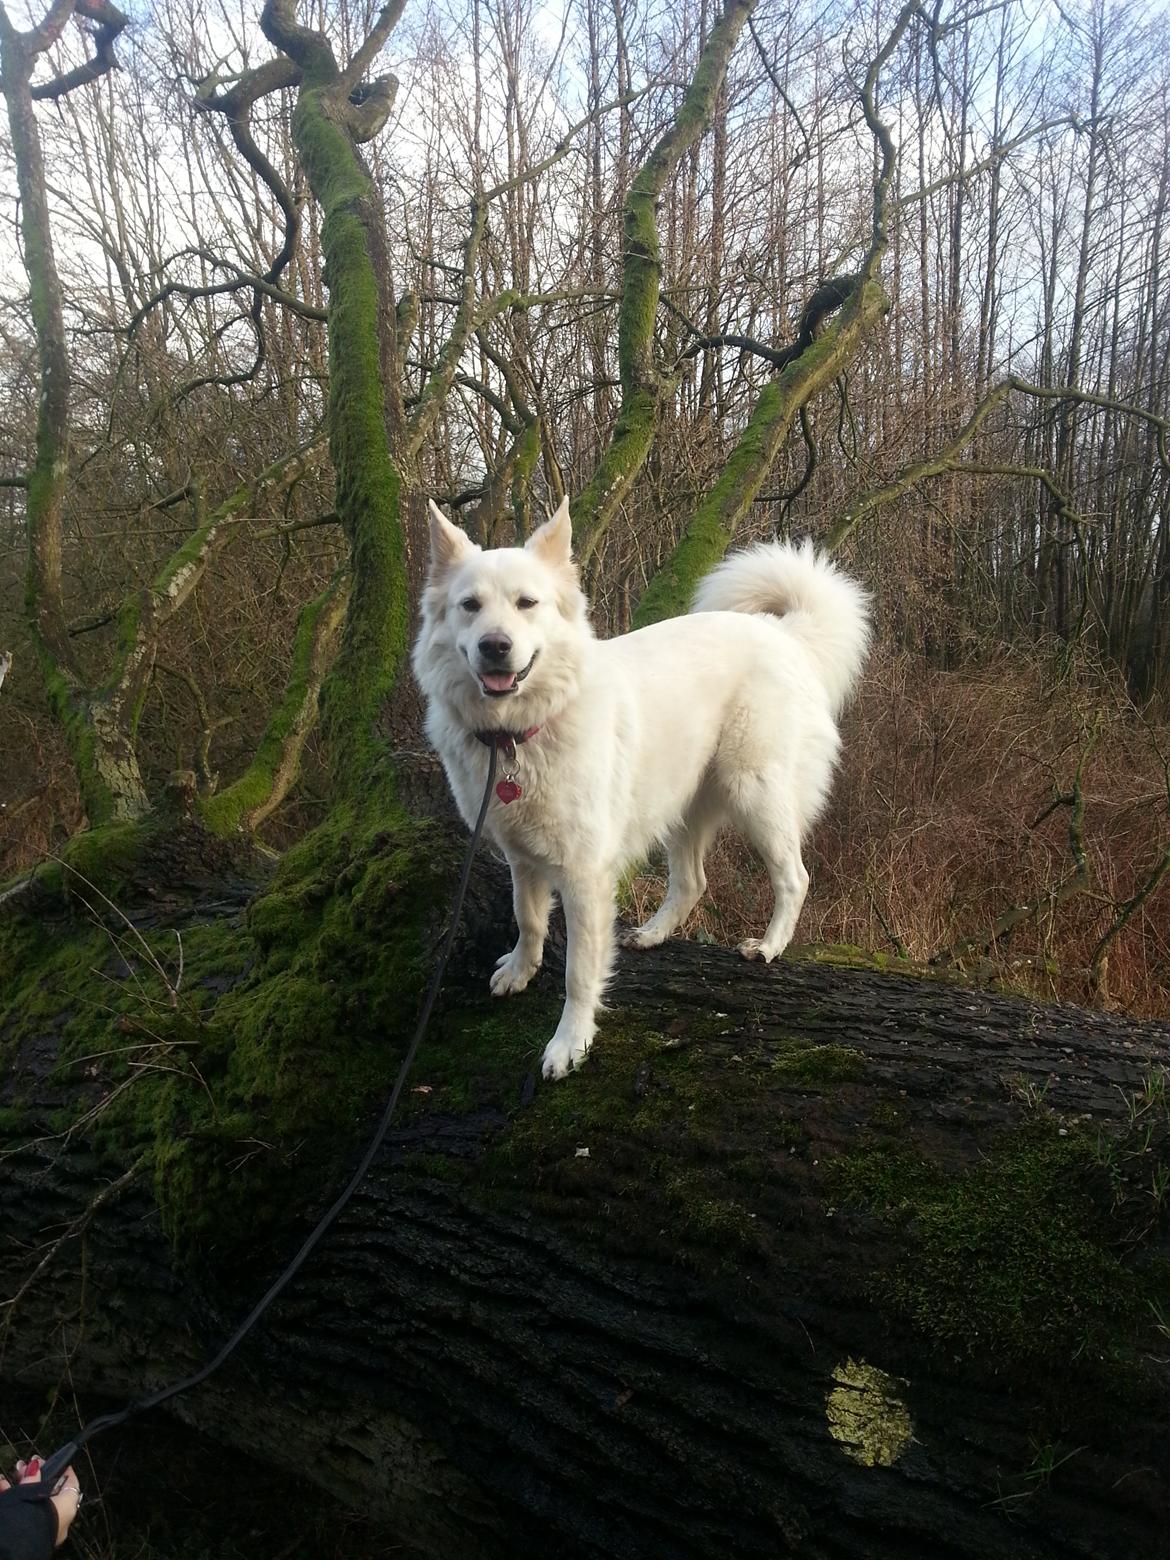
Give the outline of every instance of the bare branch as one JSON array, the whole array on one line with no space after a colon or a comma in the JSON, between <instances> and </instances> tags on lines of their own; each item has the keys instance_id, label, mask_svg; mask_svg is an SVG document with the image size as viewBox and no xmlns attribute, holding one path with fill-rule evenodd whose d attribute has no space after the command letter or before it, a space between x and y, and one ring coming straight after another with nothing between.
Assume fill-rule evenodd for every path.
<instances>
[{"instance_id":1,"label":"bare branch","mask_svg":"<svg viewBox=\"0 0 1170 1560\"><path fill-rule=\"evenodd\" d=\"M1057 805L1066 805L1070 808L1068 831L1070 852L1074 862L1073 870L1057 884L1033 900L1013 907L999 916L991 926L976 936L965 939L934 954L929 962L933 965L959 963L975 953L986 954L1019 926L1088 891L1091 878L1084 842L1085 801L1083 787L1084 769L1095 744L1097 734L1095 729L1090 735L1079 759L1071 794L1058 798Z\"/></svg>"},{"instance_id":2,"label":"bare branch","mask_svg":"<svg viewBox=\"0 0 1170 1560\"><path fill-rule=\"evenodd\" d=\"M113 49L117 39L130 19L107 0L76 0L75 13L98 23L91 35L94 47L94 56L68 73L32 87L30 96L35 100L56 100L79 87L91 83L119 65Z\"/></svg>"},{"instance_id":3,"label":"bare branch","mask_svg":"<svg viewBox=\"0 0 1170 1560\"><path fill-rule=\"evenodd\" d=\"M384 47L405 9L405 0L391 0L390 4L384 5L375 20L368 35L354 55L342 78L348 83L354 85L362 81L370 65Z\"/></svg>"},{"instance_id":4,"label":"bare branch","mask_svg":"<svg viewBox=\"0 0 1170 1560\"><path fill-rule=\"evenodd\" d=\"M755 26L754 18L748 17L748 26L760 60L777 94L781 99L792 116L801 135L804 144L803 149L790 165L789 171L795 171L811 154L811 144L808 132L795 105L784 88L765 50Z\"/></svg>"},{"instance_id":5,"label":"bare branch","mask_svg":"<svg viewBox=\"0 0 1170 1560\"><path fill-rule=\"evenodd\" d=\"M1155 413L1097 392L1084 391L1071 387L1043 387L1010 375L991 388L956 434L932 456L906 465L889 481L854 498L830 533L827 546L835 551L863 519L928 478L948 472L1017 475L1039 480L1055 498L1062 512L1071 517L1075 514L1069 496L1051 473L1038 467L1010 464L994 467L963 462L958 458L996 408L1013 392L1048 401L1074 401L1146 421L1157 432L1159 457L1165 469L1170 473L1170 458L1167 451L1167 420Z\"/></svg>"}]
</instances>

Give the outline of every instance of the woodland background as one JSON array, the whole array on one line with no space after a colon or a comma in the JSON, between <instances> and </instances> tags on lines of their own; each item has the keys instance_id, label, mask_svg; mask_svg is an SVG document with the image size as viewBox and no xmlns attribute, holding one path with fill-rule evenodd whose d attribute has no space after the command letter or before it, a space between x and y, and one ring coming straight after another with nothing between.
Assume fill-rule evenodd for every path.
<instances>
[{"instance_id":1,"label":"woodland background","mask_svg":"<svg viewBox=\"0 0 1170 1560\"><path fill-rule=\"evenodd\" d=\"M1165 445L1170 372L1170 81L1162 5L1009 3L920 8L882 64L873 99L895 145L881 276L890 311L801 416L736 533L829 539L874 592L880 634L847 735L835 801L811 848L812 889L798 937L973 964L1036 991L1164 1014L1170 987L1170 474ZM324 438L329 370L319 210L293 147L291 87L229 105L241 72L269 57L254 7L164 2L133 7L112 71L36 107L65 312L71 424L61 549L64 624L81 676L100 689L118 655L124 605L236 493L195 583L158 627L135 728L143 784L156 797L176 770L204 802L245 773L286 684L305 603L335 599L346 558ZM586 490L620 414L623 209L636 173L678 109L717 12L703 0L578 0L564 7L521 0L410 4L378 60L400 79L387 124L363 149L385 212L386 264L397 306L403 415L425 407L438 369L449 390L423 417L403 504L408 572L418 584L426 496L437 497L482 541L511 541L562 494ZM741 34L707 128L672 170L656 203L662 265L652 353L670 382L648 459L585 562L599 632L617 632L721 472L818 285L855 269L869 239L880 151L859 107L859 88L898 16L876 0L783 8L768 1ZM0 133L0 648L14 657L0 693L0 880L56 852L87 817L75 767L29 640L27 487L40 383L10 146ZM324 816L330 781L313 735L252 823L278 849ZM726 846L696 934L731 942L759 918L763 879L749 854ZM348 59L380 13L345 0L301 11ZM59 74L93 53L100 8L82 6L45 58ZM379 731L388 749L418 746L417 705L400 689ZM475 193L495 188L468 272L468 211ZM297 469L261 496L247 484L295 450ZM466 287L481 300L475 327L451 347ZM633 885L634 898L657 891L652 871Z\"/></svg>"},{"instance_id":2,"label":"woodland background","mask_svg":"<svg viewBox=\"0 0 1170 1560\"><path fill-rule=\"evenodd\" d=\"M1126 1560L1165 1541L1170 1133L1165 1025L1020 1000L1013 990L1164 1016L1170 991L1170 460L1167 442L1170 79L1165 7L1028 0L782 5L771 0L202 5L1 4L0 273L0 1145L5 1197L0 1362L10 1453L59 1442L96 1408L189 1373L289 1258L387 1096L431 967L460 851L405 666L433 496L484 543L517 540L567 491L577 552L605 634L685 609L695 577L738 540L811 534L871 587L878 627L830 812L812 840L804 941L861 945L759 969L695 941L733 942L761 919L762 874L737 844L723 846L690 940L621 964L597 1057L564 1085L534 1084L557 975L503 1012L481 989L502 937L499 865L480 855L445 993L390 1142L311 1261L218 1379L178 1400L199 1438L151 1420L97 1443L82 1555L372 1555L811 1555ZM843 1367L850 1400L914 1430L884 1457L830 1412ZM972 971L975 981L926 980L914 960ZM623 893L640 902L660 886L654 862Z\"/></svg>"}]
</instances>

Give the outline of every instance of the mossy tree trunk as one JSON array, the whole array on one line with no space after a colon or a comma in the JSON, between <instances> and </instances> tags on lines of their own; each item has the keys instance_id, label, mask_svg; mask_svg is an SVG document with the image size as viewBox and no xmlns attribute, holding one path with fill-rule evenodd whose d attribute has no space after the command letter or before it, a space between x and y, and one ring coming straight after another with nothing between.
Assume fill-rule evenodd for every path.
<instances>
[{"instance_id":1,"label":"mossy tree trunk","mask_svg":"<svg viewBox=\"0 0 1170 1560\"><path fill-rule=\"evenodd\" d=\"M390 112L397 83L391 76L381 80L355 105L350 98L402 12L402 2L382 8L365 43L343 72L326 37L297 23L295 0L268 0L260 21L268 39L299 68L301 77L293 123L294 143L322 215L321 239L329 297L329 431L336 486L336 507L350 550L350 590L339 652L321 690L322 727L337 798L365 797L382 767L376 727L407 657L410 619L401 505L402 479L391 449L387 386L396 386L396 319L385 303L387 273L384 215L359 147L381 128Z\"/></svg>"},{"instance_id":2,"label":"mossy tree trunk","mask_svg":"<svg viewBox=\"0 0 1170 1560\"><path fill-rule=\"evenodd\" d=\"M751 416L716 483L700 503L673 550L649 582L633 618L637 627L686 611L698 580L719 562L750 509L799 413L821 392L846 371L889 307L879 279L887 248L889 191L896 165L896 149L888 126L877 113L879 75L913 23L938 31L913 0L901 9L883 44L871 60L859 94L859 104L874 140L877 158L869 241L859 269L848 277L824 279L804 310L797 343L782 352L741 337L731 338L741 350L753 351L775 364L778 372L761 393ZM816 335L825 315L839 310L836 320ZM698 337L698 344L711 345L711 338Z\"/></svg>"},{"instance_id":3,"label":"mossy tree trunk","mask_svg":"<svg viewBox=\"0 0 1170 1560\"><path fill-rule=\"evenodd\" d=\"M754 501L802 407L843 372L889 306L879 283L866 279L855 288L837 320L795 357L761 392L748 423L710 492L703 498L673 551L651 580L634 613L633 626L640 627L686 610L700 578L720 561Z\"/></svg>"},{"instance_id":4,"label":"mossy tree trunk","mask_svg":"<svg viewBox=\"0 0 1170 1560\"><path fill-rule=\"evenodd\" d=\"M623 212L622 289L618 331L618 350L621 402L613 434L593 477L571 507L577 560L586 564L603 537L607 525L644 465L656 431L662 397L674 380L655 360L654 338L661 284L661 261L656 208L665 187L685 153L700 139L710 123L735 45L754 7L755 0L730 0L707 39L677 114L631 182Z\"/></svg>"},{"instance_id":5,"label":"mossy tree trunk","mask_svg":"<svg viewBox=\"0 0 1170 1560\"><path fill-rule=\"evenodd\" d=\"M315 722L319 694L336 634L344 617L348 595L348 583L336 578L320 595L309 601L300 613L285 693L271 714L253 760L242 777L207 799L201 809L205 823L217 834L229 833L241 827L254 831L282 802L297 779L302 751Z\"/></svg>"},{"instance_id":6,"label":"mossy tree trunk","mask_svg":"<svg viewBox=\"0 0 1170 1560\"><path fill-rule=\"evenodd\" d=\"M68 473L70 372L61 284L56 265L42 149L33 96L58 95L31 84L37 61L57 42L76 9L105 23L117 36L127 19L104 0L97 5L54 4L38 25L22 33L14 27L4 7L0 6L0 83L5 99L20 201L23 258L29 282L30 311L37 344L39 379L35 455L25 482L28 556L25 595L26 621L50 705L68 741L86 811L92 823L136 817L149 805L127 723L134 709L123 710L115 698L94 698L84 679L68 635L62 581L62 519Z\"/></svg>"},{"instance_id":7,"label":"mossy tree trunk","mask_svg":"<svg viewBox=\"0 0 1170 1560\"><path fill-rule=\"evenodd\" d=\"M337 1227L240 1356L175 1410L209 1434L290 1468L386 1522L388 1539L435 1560L544 1554L648 1560L900 1559L1121 1560L1164 1554L1169 1475L1165 1191L1167 1030L1073 1010L1051 1010L905 974L805 962L749 967L726 951L678 943L620 960L612 1010L587 1068L567 1085L532 1090L528 1081L553 1007L551 980L502 1013L476 990L456 992L419 1061L409 1107L387 1152ZM5 1101L6 1231L25 1275L49 1255L8 1319L4 1372L43 1389L66 1375L85 1412L190 1369L217 1341L306 1229L337 1151L337 1121L366 1119L360 1090L328 1127L281 1138L274 1101L263 1089L231 1127L249 1178L202 1210L156 1206L142 1141L108 1125L96 1148L41 1137L37 1124L93 1104L93 1066L46 1074L44 1038L73 1016L41 1009L31 1026L10 1010L0 1040L18 1042ZM195 1094L222 1088L214 1014L173 1055ZM496 893L479 888L461 963L481 978L497 950ZM184 927L190 982L213 977L199 962L199 907ZM161 1229L203 1233L182 1264ZM113 1450L100 1439L91 1448L98 1470Z\"/></svg>"}]
</instances>

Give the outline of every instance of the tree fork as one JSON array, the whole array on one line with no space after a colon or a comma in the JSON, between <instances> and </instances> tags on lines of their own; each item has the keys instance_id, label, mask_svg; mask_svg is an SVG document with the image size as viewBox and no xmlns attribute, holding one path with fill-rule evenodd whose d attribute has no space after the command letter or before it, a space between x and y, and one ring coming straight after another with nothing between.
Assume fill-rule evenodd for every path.
<instances>
[{"instance_id":1,"label":"tree fork","mask_svg":"<svg viewBox=\"0 0 1170 1560\"><path fill-rule=\"evenodd\" d=\"M632 625L638 628L686 610L699 579L720 561L764 482L778 452L804 405L834 380L852 360L865 338L890 307L883 291L876 281L864 280L855 287L839 318L787 365L762 391L748 424L714 486L701 503L671 555L652 578L635 611Z\"/></svg>"},{"instance_id":2,"label":"tree fork","mask_svg":"<svg viewBox=\"0 0 1170 1560\"><path fill-rule=\"evenodd\" d=\"M879 75L914 19L927 20L916 0L908 0L870 64L857 97L879 153L879 169L874 181L870 243L857 273L823 280L803 311L796 347L770 356L784 366L761 394L748 425L722 474L698 510L669 559L652 578L633 616L638 627L685 610L698 579L723 557L739 523L756 496L780 447L802 407L846 368L871 328L888 310L889 304L879 282L880 267L888 245L888 194L897 158L891 131L875 110ZM816 341L812 338L818 316L842 306L840 317Z\"/></svg>"}]
</instances>

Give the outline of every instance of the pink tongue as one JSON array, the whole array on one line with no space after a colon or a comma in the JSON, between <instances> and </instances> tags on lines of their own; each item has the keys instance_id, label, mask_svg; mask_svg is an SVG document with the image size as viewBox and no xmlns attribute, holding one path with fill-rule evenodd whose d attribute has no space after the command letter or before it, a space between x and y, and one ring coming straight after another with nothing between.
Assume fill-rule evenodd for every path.
<instances>
[{"instance_id":1,"label":"pink tongue","mask_svg":"<svg viewBox=\"0 0 1170 1560\"><path fill-rule=\"evenodd\" d=\"M493 692L503 692L510 691L515 685L517 676L513 673L500 674L482 673L481 678L484 687Z\"/></svg>"}]
</instances>

